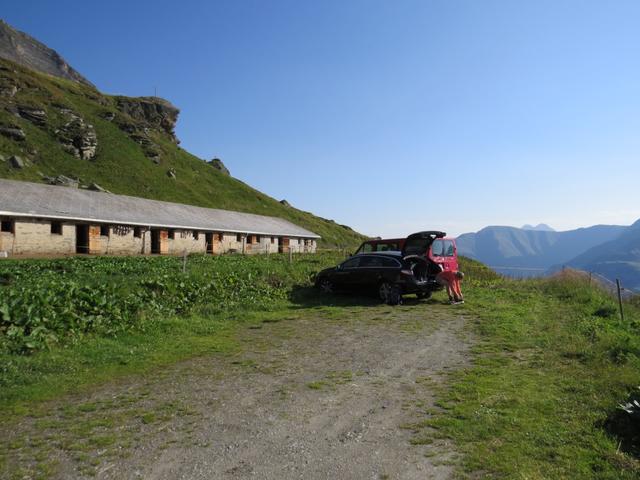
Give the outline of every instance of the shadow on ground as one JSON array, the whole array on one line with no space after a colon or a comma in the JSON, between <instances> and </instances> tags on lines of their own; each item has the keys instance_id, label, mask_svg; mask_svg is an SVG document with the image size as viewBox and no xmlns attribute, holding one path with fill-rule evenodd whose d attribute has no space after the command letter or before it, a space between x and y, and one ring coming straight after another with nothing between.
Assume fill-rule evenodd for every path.
<instances>
[{"instance_id":1,"label":"shadow on ground","mask_svg":"<svg viewBox=\"0 0 640 480\"><path fill-rule=\"evenodd\" d=\"M377 295L364 292L345 292L325 293L312 286L306 286L298 285L293 287L289 295L289 300L298 308L307 308L336 306L347 307L357 306L360 307L379 307L382 303ZM403 298L403 305L407 306L423 304L438 304L449 303L434 299L424 300L420 300L414 295L405 295Z\"/></svg>"},{"instance_id":2,"label":"shadow on ground","mask_svg":"<svg viewBox=\"0 0 640 480\"><path fill-rule=\"evenodd\" d=\"M603 426L606 431L618 439L619 443L619 450L624 452L632 456L637 459L640 459L640 420L636 417L634 417L623 411L618 409L611 413L605 422Z\"/></svg>"}]
</instances>

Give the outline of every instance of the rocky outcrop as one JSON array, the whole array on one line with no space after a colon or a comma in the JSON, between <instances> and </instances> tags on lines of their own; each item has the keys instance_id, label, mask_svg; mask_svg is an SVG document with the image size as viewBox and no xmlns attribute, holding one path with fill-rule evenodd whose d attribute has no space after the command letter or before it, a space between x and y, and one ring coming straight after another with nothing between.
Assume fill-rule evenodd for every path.
<instances>
[{"instance_id":1,"label":"rocky outcrop","mask_svg":"<svg viewBox=\"0 0 640 480\"><path fill-rule=\"evenodd\" d=\"M20 126L13 124L6 124L4 125L0 125L0 134L13 140L19 141L23 141L26 139L26 135Z\"/></svg>"},{"instance_id":2,"label":"rocky outcrop","mask_svg":"<svg viewBox=\"0 0 640 480\"><path fill-rule=\"evenodd\" d=\"M224 164L219 158L213 158L213 159L206 163L208 163L208 164L222 173L228 176L230 176L230 172L226 166Z\"/></svg>"},{"instance_id":3,"label":"rocky outcrop","mask_svg":"<svg viewBox=\"0 0 640 480\"><path fill-rule=\"evenodd\" d=\"M167 176L173 179L176 179L176 170L174 168L170 168L167 172Z\"/></svg>"},{"instance_id":4,"label":"rocky outcrop","mask_svg":"<svg viewBox=\"0 0 640 480\"><path fill-rule=\"evenodd\" d=\"M52 185L56 185L69 187L74 188L78 188L81 182L77 179L73 178L63 175L59 175L55 177L50 177L46 176L43 178L48 184Z\"/></svg>"},{"instance_id":5,"label":"rocky outcrop","mask_svg":"<svg viewBox=\"0 0 640 480\"><path fill-rule=\"evenodd\" d=\"M136 127L143 127L152 128L167 134L175 143L179 143L174 131L179 113L179 109L174 106L169 102L161 98L155 97L116 97L117 108L142 125Z\"/></svg>"},{"instance_id":6,"label":"rocky outcrop","mask_svg":"<svg viewBox=\"0 0 640 480\"><path fill-rule=\"evenodd\" d=\"M16 95L19 90L18 86L15 81L11 78L5 77L4 76L0 78L0 97L2 97L11 99Z\"/></svg>"},{"instance_id":7,"label":"rocky outcrop","mask_svg":"<svg viewBox=\"0 0 640 480\"><path fill-rule=\"evenodd\" d=\"M83 185L82 188L87 188L85 189L90 190L105 193L111 193L110 191L105 189L98 184L96 183L92 183L85 187Z\"/></svg>"},{"instance_id":8,"label":"rocky outcrop","mask_svg":"<svg viewBox=\"0 0 640 480\"><path fill-rule=\"evenodd\" d=\"M26 166L25 162L21 157L14 155L10 157L9 157L8 161L10 166L13 168L18 169L22 169Z\"/></svg>"},{"instance_id":9,"label":"rocky outcrop","mask_svg":"<svg viewBox=\"0 0 640 480\"><path fill-rule=\"evenodd\" d=\"M62 109L61 111L69 120L66 124L55 132L64 150L78 158L85 160L90 160L94 158L97 150L98 142L94 127L90 124L86 123L79 115L72 111L67 109Z\"/></svg>"},{"instance_id":10,"label":"rocky outcrop","mask_svg":"<svg viewBox=\"0 0 640 480\"><path fill-rule=\"evenodd\" d=\"M34 70L58 77L77 82L93 87L91 83L73 68L55 51L49 48L29 35L15 29L2 20L0 20L0 58L4 58Z\"/></svg>"},{"instance_id":11,"label":"rocky outcrop","mask_svg":"<svg viewBox=\"0 0 640 480\"><path fill-rule=\"evenodd\" d=\"M107 111L105 112L103 112L100 116L105 120L110 122L114 120L116 116L115 112Z\"/></svg>"},{"instance_id":12,"label":"rocky outcrop","mask_svg":"<svg viewBox=\"0 0 640 480\"><path fill-rule=\"evenodd\" d=\"M45 126L47 121L47 114L45 110L41 108L37 107L33 107L24 105L17 105L17 112L20 117L25 119L38 126Z\"/></svg>"}]
</instances>

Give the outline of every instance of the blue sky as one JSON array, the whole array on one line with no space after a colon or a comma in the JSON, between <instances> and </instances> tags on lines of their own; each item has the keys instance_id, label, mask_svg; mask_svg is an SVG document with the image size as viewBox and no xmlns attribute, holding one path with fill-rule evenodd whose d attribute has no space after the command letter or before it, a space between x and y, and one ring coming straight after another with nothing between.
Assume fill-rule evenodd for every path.
<instances>
[{"instance_id":1,"label":"blue sky","mask_svg":"<svg viewBox=\"0 0 640 480\"><path fill-rule=\"evenodd\" d=\"M3 19L59 51L73 66L105 92L132 95L152 95L155 90L182 110L177 132L183 147L204 159L220 157L235 177L278 199L285 198L295 206L351 226L368 235L398 236L425 229L443 229L455 235L490 225L516 225L544 222L560 230L601 223L630 224L640 217L640 1L455 1L344 1L148 1L108 2L23 0L4 7Z\"/></svg>"}]
</instances>

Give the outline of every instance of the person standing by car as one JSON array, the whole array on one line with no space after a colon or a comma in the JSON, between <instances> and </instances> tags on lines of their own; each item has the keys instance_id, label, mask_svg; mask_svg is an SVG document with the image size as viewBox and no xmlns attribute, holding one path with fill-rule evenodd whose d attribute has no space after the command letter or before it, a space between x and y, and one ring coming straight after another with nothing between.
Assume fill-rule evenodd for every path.
<instances>
[{"instance_id":1,"label":"person standing by car","mask_svg":"<svg viewBox=\"0 0 640 480\"><path fill-rule=\"evenodd\" d=\"M449 298L452 304L459 304L464 303L464 301L460 286L460 283L464 276L463 272L457 271L442 271L436 275L436 282L446 287Z\"/></svg>"}]
</instances>

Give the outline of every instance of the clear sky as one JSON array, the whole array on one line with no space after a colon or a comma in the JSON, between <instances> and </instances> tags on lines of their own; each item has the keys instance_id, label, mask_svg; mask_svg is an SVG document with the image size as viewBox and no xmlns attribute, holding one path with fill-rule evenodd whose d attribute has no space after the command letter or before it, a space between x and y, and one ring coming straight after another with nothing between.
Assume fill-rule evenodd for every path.
<instances>
[{"instance_id":1,"label":"clear sky","mask_svg":"<svg viewBox=\"0 0 640 480\"><path fill-rule=\"evenodd\" d=\"M629 224L640 218L640 1L540 0L523 1L391 0L119 1L24 0L6 3L0 14L9 23L54 48L102 91L135 96L159 94L182 109L177 131L183 147L202 158L221 157L234 176L272 196L370 235L397 236L425 229L443 229L455 235L490 225L549 224L559 230L600 223Z\"/></svg>"}]
</instances>

